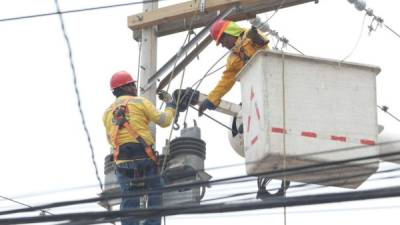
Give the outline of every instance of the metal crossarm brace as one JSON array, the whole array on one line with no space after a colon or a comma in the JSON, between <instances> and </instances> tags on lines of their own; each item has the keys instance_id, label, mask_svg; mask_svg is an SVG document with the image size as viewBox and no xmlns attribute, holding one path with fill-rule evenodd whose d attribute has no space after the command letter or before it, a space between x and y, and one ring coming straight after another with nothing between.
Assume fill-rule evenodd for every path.
<instances>
[{"instance_id":1,"label":"metal crossarm brace","mask_svg":"<svg viewBox=\"0 0 400 225\"><path fill-rule=\"evenodd\" d=\"M199 53L203 51L212 41L212 39L210 35L209 35L192 51L188 54L186 58L185 58L177 65L173 71L172 71L166 76L161 80L158 86L157 91L158 92L168 85L169 82L173 79L189 64L199 55Z\"/></svg>"},{"instance_id":2,"label":"metal crossarm brace","mask_svg":"<svg viewBox=\"0 0 400 225\"><path fill-rule=\"evenodd\" d=\"M226 10L214 19L213 22L206 27L201 31L187 44L183 47L165 64L153 75L149 78L147 85L144 88L145 92L154 82L156 82L158 78L166 72L166 70L173 66L173 64L189 51L194 45L198 43L201 38L202 38L208 33L211 26L214 22L220 19L223 19L233 12L233 11L239 6L235 5Z\"/></svg>"}]
</instances>

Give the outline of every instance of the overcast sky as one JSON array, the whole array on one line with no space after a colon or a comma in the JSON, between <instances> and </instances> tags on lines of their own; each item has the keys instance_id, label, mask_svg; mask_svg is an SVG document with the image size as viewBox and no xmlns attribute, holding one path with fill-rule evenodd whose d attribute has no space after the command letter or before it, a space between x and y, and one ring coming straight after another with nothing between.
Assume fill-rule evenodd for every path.
<instances>
[{"instance_id":1,"label":"overcast sky","mask_svg":"<svg viewBox=\"0 0 400 225\"><path fill-rule=\"evenodd\" d=\"M0 195L13 198L30 205L35 205L66 200L94 197L100 192L91 158L91 154L78 109L66 44L62 33L58 15L37 18L0 22L0 96L2 107L0 112L1 140L0 174L1 180ZM132 32L127 26L127 16L142 12L141 4L131 6L69 14L64 15L66 29L71 42L82 106L95 152L95 158L102 179L104 157L110 152L102 122L103 112L114 99L109 89L109 79L114 72L125 69L136 76L138 64L138 43L132 39ZM270 26L289 39L290 43L308 55L339 60L345 58L353 49L358 39L364 16L345 0L321 0L319 4L312 3L280 10L270 21ZM383 27L369 35L367 28L372 18L367 17L363 26L363 32L359 43L349 61L379 66L382 70L377 79L378 105L387 105L391 114L400 115L398 64L398 54L400 50L400 39ZM366 225L379 223L398 224L400 203L398 198L381 200L294 208L288 209L287 224L299 225L304 224L362 224ZM207 143L207 153L206 168L234 164L243 164L244 160L233 151L228 142L228 130L204 117L198 119L195 111L189 111L188 124L195 118L202 130L202 137ZM167 222L178 224L228 223L232 224L283 224L283 209L279 209L210 216L167 217ZM0 5L0 19L55 11L54 0L1 0ZM212 44L186 69L184 87L190 86L203 75L214 62L227 51ZM369 0L366 4L392 28L400 32L399 2L394 0L387 1ZM158 67L162 66L182 45L186 32L160 38L158 44ZM119 3L111 0L60 0L61 11ZM386 114L378 112L379 123L385 126L384 134L391 137L399 137L400 124ZM244 165L232 168L208 171L215 178L245 174ZM99 210L103 209L93 204L52 210L53 213L77 212ZM359 190L398 184L399 180L374 181L374 175ZM219 73L207 78L199 89L206 94L219 79ZM239 83L224 99L237 103L241 102ZM170 129L159 130L157 148L161 149ZM22 207L12 202L0 200L0 211ZM211 111L212 116L226 124L230 123L231 117ZM396 168L395 164L381 162L381 168ZM181 2L172 0L161 2L160 6ZM217 189L207 191L211 196L222 192ZM176 79L172 84L173 89L178 87L180 79ZM256 183L242 188L254 190ZM345 189L331 188L325 191L345 191ZM273 13L260 15L263 19ZM238 190L243 191L237 186L230 191ZM250 26L245 20L241 25ZM294 53L289 47L286 51Z\"/></svg>"}]
</instances>

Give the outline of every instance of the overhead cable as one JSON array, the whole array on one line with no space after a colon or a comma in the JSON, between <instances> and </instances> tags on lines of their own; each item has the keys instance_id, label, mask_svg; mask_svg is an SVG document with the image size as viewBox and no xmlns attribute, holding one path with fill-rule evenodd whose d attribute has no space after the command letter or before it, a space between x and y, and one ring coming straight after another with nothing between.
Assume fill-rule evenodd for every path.
<instances>
[{"instance_id":1,"label":"overhead cable","mask_svg":"<svg viewBox=\"0 0 400 225\"><path fill-rule=\"evenodd\" d=\"M369 8L367 8L367 5L365 1L363 0L348 0L349 3L354 4L355 8L359 11L365 11L367 15L373 18L370 25L368 26L370 33L377 30L377 28L382 26L382 24L391 32L399 38L400 38L400 34L393 29L388 25L385 23L383 18L376 15L374 13L373 9ZM375 22L375 26L374 24Z\"/></svg>"},{"instance_id":2,"label":"overhead cable","mask_svg":"<svg viewBox=\"0 0 400 225\"><path fill-rule=\"evenodd\" d=\"M221 200L238 197L249 195L257 194L257 192L251 191L252 192L247 192L231 194L223 196L219 196L219 197L202 200L202 202L210 202L214 201ZM294 191L297 189L310 186L310 184L306 183L301 183L294 185L290 185L290 193L296 193L313 190L316 189L321 189L321 186L318 186L302 190ZM349 175L341 177L340 179L346 180L347 179L355 179L363 177L370 175L370 173L364 172L365 173L361 173L354 175ZM333 183L339 180L337 179L339 178L334 178L327 177L317 180L315 180L315 182L328 183L332 182ZM381 178L375 178L370 181L378 181L383 180L396 179L400 178L400 174L395 176L389 176ZM393 169L380 171L374 174L384 174L388 173L399 172L400 168L395 168ZM268 190L272 192L277 191L281 188L279 187L270 189Z\"/></svg>"},{"instance_id":3,"label":"overhead cable","mask_svg":"<svg viewBox=\"0 0 400 225\"><path fill-rule=\"evenodd\" d=\"M268 18L267 17L266 23L270 21L277 13L282 7L283 5L286 1L287 0L282 0L280 4L275 10L273 14Z\"/></svg>"},{"instance_id":4,"label":"overhead cable","mask_svg":"<svg viewBox=\"0 0 400 225\"><path fill-rule=\"evenodd\" d=\"M190 214L224 213L242 211L278 208L286 206L287 207L301 206L322 204L366 200L378 199L396 197L400 197L400 185L388 188L379 188L355 192L332 193L307 195L282 198L284 197L278 197L272 198L267 201L244 202L229 204L221 204L221 203L201 205L190 205L170 207L161 207L145 209L136 209L120 211L104 212L96 212L72 213L39 217L17 217L4 219L0 219L0 225L22 224L27 223L52 222L70 220L86 220L90 218L91 221L102 219L115 219L123 217L133 217L137 219L145 219L151 217Z\"/></svg>"},{"instance_id":5,"label":"overhead cable","mask_svg":"<svg viewBox=\"0 0 400 225\"><path fill-rule=\"evenodd\" d=\"M52 12L37 14L22 16L15 17L5 18L0 19L0 22L12 21L16 20L29 19L41 17L51 16L59 14L63 14L74 13L90 11L105 9L111 8L128 6L133 5L148 3L158 1L158 2L165 1L167 0L144 0L142 1L137 1L128 3L124 3L109 5L103 6L93 7L78 9L62 11Z\"/></svg>"},{"instance_id":6,"label":"overhead cable","mask_svg":"<svg viewBox=\"0 0 400 225\"><path fill-rule=\"evenodd\" d=\"M91 140L90 134L86 124L86 120L83 111L81 103L81 99L79 90L77 82L77 77L74 63L73 58L72 48L70 42L65 26L63 16L61 13L59 5L58 0L54 0L59 17L60 21L61 27L67 47L68 48L69 56L70 67L72 72L73 78L74 89L76 94L78 107L81 118L81 120L87 139L91 152L92 162L94 167L97 180L98 180L101 191L103 191L103 185L101 179L99 175L98 168L95 159L94 149Z\"/></svg>"},{"instance_id":7,"label":"overhead cable","mask_svg":"<svg viewBox=\"0 0 400 225\"><path fill-rule=\"evenodd\" d=\"M361 149L367 147L371 147L369 146L357 146L359 147L340 148L327 151L322 151L313 153L309 153L301 155L302 157L307 156L314 156L328 154L343 152L347 152ZM207 168L205 170L209 171L213 170L224 169L232 167L242 166L255 163L259 163L261 161L254 161L252 162L248 162L245 164L242 163L232 164ZM389 156L390 160L395 160L400 157L400 154L382 155L384 154L376 156L381 158L384 157L388 158ZM379 147L380 147L397 144L400 143L400 141L392 141L388 142L380 143L374 146ZM66 191L75 190L79 190L82 188L89 188L94 187L93 185L89 185L87 186L77 187L66 189L65 190ZM237 177L231 177L231 179L226 179L232 183L236 183L231 180L238 180ZM40 196L38 195L26 195L24 196L18 196L17 198L37 196ZM51 191L50 193L61 192L59 191ZM281 171L276 171L274 172L278 173ZM111 186L115 183L110 183ZM397 150L393 149L391 150L395 151ZM214 181L210 181L212 182L216 181L215 179ZM200 172L198 171L193 171L196 172ZM301 170L301 168L298 169ZM392 158L395 157L397 158ZM44 194L39 194L42 195Z\"/></svg>"},{"instance_id":8,"label":"overhead cable","mask_svg":"<svg viewBox=\"0 0 400 225\"><path fill-rule=\"evenodd\" d=\"M26 204L21 202L14 199L3 196L0 196L2 198L7 200L18 204L29 208L32 208L32 206ZM42 210L38 210L41 212L41 215L45 215L46 213L50 215L55 215L50 212L46 210L40 209Z\"/></svg>"},{"instance_id":9,"label":"overhead cable","mask_svg":"<svg viewBox=\"0 0 400 225\"><path fill-rule=\"evenodd\" d=\"M263 22L261 18L258 16L257 16L254 18L249 20L250 24L258 29L264 33L267 33L272 36L276 38L278 41L276 45L278 45L280 41L282 44L282 48L284 48L287 46L289 46L301 54L304 55L304 53L297 48L290 44L290 46L289 44L289 40L285 37L280 35L278 31L271 29L268 23L268 20L267 20Z\"/></svg>"},{"instance_id":10,"label":"overhead cable","mask_svg":"<svg viewBox=\"0 0 400 225\"><path fill-rule=\"evenodd\" d=\"M400 122L400 119L388 111L389 107L385 106L380 106L378 105L377 107L382 110L382 111L386 113L393 118L399 122Z\"/></svg>"},{"instance_id":11,"label":"overhead cable","mask_svg":"<svg viewBox=\"0 0 400 225\"><path fill-rule=\"evenodd\" d=\"M233 177L225 178L209 181L203 181L195 182L188 184L174 185L166 187L157 188L146 191L138 191L137 193L133 193L110 195L106 197L100 197L69 201L59 202L47 204L30 208L31 209L19 209L3 211L0 212L0 215L5 215L9 214L33 211L41 209L53 208L77 204L81 204L108 200L115 199L122 197L140 196L144 194L160 193L177 190L181 190L183 188L190 188L202 186L207 185L214 185L223 183L232 180L236 180L245 178L251 175L242 175ZM277 177L288 176L301 173L308 172L313 169L318 170L332 166L338 165L344 165L350 162L362 162L368 160L377 159L381 157L399 156L400 152L392 152L375 156L361 157L350 159L327 162L303 166L292 167L285 170L278 170L269 172L259 173L254 173L250 176L267 176L273 179ZM387 142L390 143L399 143L399 141L395 142Z\"/></svg>"}]
</instances>

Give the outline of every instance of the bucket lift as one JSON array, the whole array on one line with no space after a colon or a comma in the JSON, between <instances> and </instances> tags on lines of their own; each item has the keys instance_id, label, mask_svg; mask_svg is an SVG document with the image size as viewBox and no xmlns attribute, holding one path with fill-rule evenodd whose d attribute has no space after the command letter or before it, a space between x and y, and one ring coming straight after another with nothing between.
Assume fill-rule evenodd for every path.
<instances>
[{"instance_id":1,"label":"bucket lift","mask_svg":"<svg viewBox=\"0 0 400 225\"><path fill-rule=\"evenodd\" d=\"M232 125L232 130L229 134L230 143L235 151L245 159L247 173L251 175L264 174L273 174L270 178L294 181L305 183L355 189L377 171L379 164L379 150L376 145L378 133L376 91L376 76L381 70L377 67L366 65L271 51L260 51L252 58L240 72L237 77L241 85L242 106L223 101L216 111L235 116ZM200 94L199 101L206 99L205 95Z\"/></svg>"},{"instance_id":2,"label":"bucket lift","mask_svg":"<svg viewBox=\"0 0 400 225\"><path fill-rule=\"evenodd\" d=\"M349 188L356 188L378 169L379 157L379 151L375 144L377 140L378 130L376 104L376 75L380 72L379 68L366 65L340 62L332 60L268 51L260 51L251 59L238 75L238 79L241 83L242 111L237 118L236 127L241 127L239 119L243 120L242 127L243 133L231 138L231 142L236 152L244 157L246 162L246 169L248 174L271 173L278 171L309 167L318 164L318 169L293 171L289 173L278 173L272 178L285 179L306 183ZM337 165L331 165L338 161L347 162ZM367 160L358 160L362 158L367 158Z\"/></svg>"}]
</instances>

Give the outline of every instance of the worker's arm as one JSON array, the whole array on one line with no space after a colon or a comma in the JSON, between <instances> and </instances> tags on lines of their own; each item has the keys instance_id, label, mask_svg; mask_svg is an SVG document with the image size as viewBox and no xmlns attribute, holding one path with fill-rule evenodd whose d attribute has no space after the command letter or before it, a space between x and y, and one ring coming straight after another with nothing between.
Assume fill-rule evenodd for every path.
<instances>
[{"instance_id":1,"label":"worker's arm","mask_svg":"<svg viewBox=\"0 0 400 225\"><path fill-rule=\"evenodd\" d=\"M228 60L226 69L223 73L223 75L221 79L216 86L208 95L208 99L214 106L218 106L220 103L222 97L232 88L235 83L236 79L236 75L244 65L244 63L237 55L233 54L232 53Z\"/></svg>"},{"instance_id":2,"label":"worker's arm","mask_svg":"<svg viewBox=\"0 0 400 225\"><path fill-rule=\"evenodd\" d=\"M154 105L149 100L145 99L143 99L143 103L145 111L144 112L146 116L147 116L149 120L157 124L162 127L166 127L170 125L173 120L176 111L173 104L168 104L163 112L158 111Z\"/></svg>"}]
</instances>

